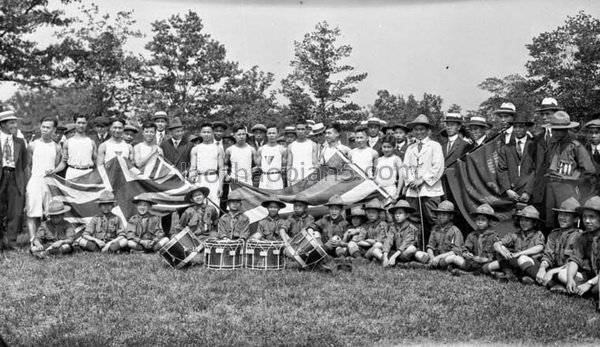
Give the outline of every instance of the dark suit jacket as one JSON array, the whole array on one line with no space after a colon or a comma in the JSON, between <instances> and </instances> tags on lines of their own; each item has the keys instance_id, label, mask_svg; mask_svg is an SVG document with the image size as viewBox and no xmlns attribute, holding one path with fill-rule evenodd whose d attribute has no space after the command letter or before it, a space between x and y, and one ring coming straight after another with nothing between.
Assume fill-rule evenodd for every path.
<instances>
[{"instance_id":1,"label":"dark suit jacket","mask_svg":"<svg viewBox=\"0 0 600 347\"><path fill-rule=\"evenodd\" d=\"M379 156L383 156L382 147L382 136L379 136L378 141L370 148L372 148L378 152ZM367 141L367 145L369 144ZM367 140L368 142L368 139Z\"/></svg>"},{"instance_id":2,"label":"dark suit jacket","mask_svg":"<svg viewBox=\"0 0 600 347\"><path fill-rule=\"evenodd\" d=\"M260 149L259 148L267 143L266 136L262 144L258 144L255 138L251 138L247 143L256 150Z\"/></svg>"},{"instance_id":3,"label":"dark suit jacket","mask_svg":"<svg viewBox=\"0 0 600 347\"><path fill-rule=\"evenodd\" d=\"M587 199L594 195L598 195L600 192L600 158L595 158L593 153L591 144L586 144L585 148L589 155L596 170L595 179L595 184L592 184L592 182L586 182L580 186L580 188L582 195L582 201L587 201Z\"/></svg>"},{"instance_id":4,"label":"dark suit jacket","mask_svg":"<svg viewBox=\"0 0 600 347\"><path fill-rule=\"evenodd\" d=\"M527 141L524 148L522 157L519 159L516 146L516 140L509 143L503 146L498 149L498 180L502 194L511 188L520 195L525 192L531 195L533 190L533 178L535 170L533 163L533 159L535 155L535 144L532 137L527 137ZM519 165L522 167L519 175Z\"/></svg>"},{"instance_id":5,"label":"dark suit jacket","mask_svg":"<svg viewBox=\"0 0 600 347\"><path fill-rule=\"evenodd\" d=\"M545 135L546 131L543 127L542 130L539 134L534 137L533 141L535 149L534 152L533 163L535 171L534 174L534 181L538 187L544 187L541 189L534 189L532 197L532 203L540 204L544 202L545 195L546 179L545 175L549 164L546 163L546 153L548 149L548 143L546 142Z\"/></svg>"},{"instance_id":6,"label":"dark suit jacket","mask_svg":"<svg viewBox=\"0 0 600 347\"><path fill-rule=\"evenodd\" d=\"M96 144L96 148L99 148L100 144L104 142L110 138L111 137L110 133L107 133L107 135L103 142L102 142L98 136L98 134L94 132L94 133L89 136L95 143Z\"/></svg>"},{"instance_id":7,"label":"dark suit jacket","mask_svg":"<svg viewBox=\"0 0 600 347\"><path fill-rule=\"evenodd\" d=\"M26 167L27 167L27 161L28 155L25 142L23 139L13 135L14 150L15 168L15 174L17 186L19 191L22 195L25 193L25 189L28 179L27 175L28 175ZM2 177L2 170L3 162L0 157L0 180ZM0 155L3 153L2 148L3 144L0 142Z\"/></svg>"},{"instance_id":8,"label":"dark suit jacket","mask_svg":"<svg viewBox=\"0 0 600 347\"><path fill-rule=\"evenodd\" d=\"M408 139L400 149L396 149L394 150L394 154L398 155L402 160L403 162L404 160L405 154L407 149L409 145L409 142Z\"/></svg>"},{"instance_id":9,"label":"dark suit jacket","mask_svg":"<svg viewBox=\"0 0 600 347\"><path fill-rule=\"evenodd\" d=\"M173 139L171 138L162 142L160 146L163 151L164 157L178 169L182 172L189 170L190 162L191 158L190 157L191 150L194 145L188 142L185 138L181 140L180 144L176 149L174 146Z\"/></svg>"},{"instance_id":10,"label":"dark suit jacket","mask_svg":"<svg viewBox=\"0 0 600 347\"><path fill-rule=\"evenodd\" d=\"M453 163L458 159L468 152L471 148L471 144L465 140L459 135L456 140L452 145L452 146L448 152L448 138L443 138L440 142L444 154L445 162L446 167Z\"/></svg>"}]
</instances>

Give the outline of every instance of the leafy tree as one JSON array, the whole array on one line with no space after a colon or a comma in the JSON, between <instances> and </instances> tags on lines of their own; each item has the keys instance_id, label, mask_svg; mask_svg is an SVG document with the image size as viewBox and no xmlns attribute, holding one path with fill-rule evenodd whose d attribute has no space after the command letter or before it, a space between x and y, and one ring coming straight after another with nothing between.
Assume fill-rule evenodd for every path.
<instances>
[{"instance_id":1,"label":"leafy tree","mask_svg":"<svg viewBox=\"0 0 600 347\"><path fill-rule=\"evenodd\" d=\"M440 120L443 116L442 106L443 100L441 97L433 94L424 93L423 98L419 101L411 93L406 99L401 95L394 95L385 90L379 90L377 93L378 97L369 109L370 113L374 116L392 123L407 123L413 120L417 115L422 114L427 115L435 126L439 125Z\"/></svg>"},{"instance_id":2,"label":"leafy tree","mask_svg":"<svg viewBox=\"0 0 600 347\"><path fill-rule=\"evenodd\" d=\"M535 113L535 109L539 103L540 96L539 93L532 89L532 83L524 77L518 74L512 74L501 79L494 77L488 78L477 86L481 89L489 92L493 95L481 103L478 111L479 115L485 117L495 123L495 119L491 116L493 111L501 106L502 102L510 102L514 104L516 108L517 114L521 114L530 117Z\"/></svg>"},{"instance_id":3,"label":"leafy tree","mask_svg":"<svg viewBox=\"0 0 600 347\"><path fill-rule=\"evenodd\" d=\"M305 34L303 41L294 41L295 53L294 59L289 63L293 70L281 83L283 95L289 99L290 103L289 108L301 116L321 121L329 119L334 119L344 114L346 99L358 90L356 85L367 77L367 73L355 73L353 67L342 62L351 55L352 49L351 45L337 45L337 41L341 33L339 27L331 28L325 20L317 24L314 32Z\"/></svg>"},{"instance_id":4,"label":"leafy tree","mask_svg":"<svg viewBox=\"0 0 600 347\"><path fill-rule=\"evenodd\" d=\"M152 31L154 35L145 48L150 51L151 58L148 63L150 69L143 86L150 92L151 99L146 99L148 108L163 108L181 116L184 123L189 124L197 123L201 119L207 117L216 111L221 99L220 93L222 85L228 80L239 73L237 63L226 61L226 50L224 46L203 31L204 25L197 13L190 11L184 16L174 15L167 20L160 20L152 23Z\"/></svg>"},{"instance_id":5,"label":"leafy tree","mask_svg":"<svg viewBox=\"0 0 600 347\"><path fill-rule=\"evenodd\" d=\"M53 44L43 48L29 38L34 33L41 27L63 27L69 25L73 19L65 16L64 10L49 10L47 0L0 0L0 81L10 81L31 86L48 85L52 79L53 60L60 57L60 52ZM63 4L71 3L71 0L61 0Z\"/></svg>"},{"instance_id":6,"label":"leafy tree","mask_svg":"<svg viewBox=\"0 0 600 347\"><path fill-rule=\"evenodd\" d=\"M448 109L447 113L460 113L462 112L462 108L461 106L456 104L452 104Z\"/></svg>"},{"instance_id":7,"label":"leafy tree","mask_svg":"<svg viewBox=\"0 0 600 347\"><path fill-rule=\"evenodd\" d=\"M532 43L527 45L531 59L525 64L532 83L532 88L546 95L556 97L571 115L583 121L590 119L600 108L600 20L582 11L575 16L568 16L565 24L552 31L543 33L533 38Z\"/></svg>"}]
</instances>

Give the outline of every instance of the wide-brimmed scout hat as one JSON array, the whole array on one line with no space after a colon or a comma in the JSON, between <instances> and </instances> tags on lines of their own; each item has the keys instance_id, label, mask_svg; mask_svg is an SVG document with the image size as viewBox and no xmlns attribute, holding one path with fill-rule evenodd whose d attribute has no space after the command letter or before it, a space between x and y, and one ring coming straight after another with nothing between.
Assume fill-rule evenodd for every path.
<instances>
[{"instance_id":1,"label":"wide-brimmed scout hat","mask_svg":"<svg viewBox=\"0 0 600 347\"><path fill-rule=\"evenodd\" d=\"M579 126L579 122L572 122L569 115L564 111L558 111L549 116L548 120L549 122L547 126L552 129L570 129L575 128Z\"/></svg>"},{"instance_id":2,"label":"wide-brimmed scout hat","mask_svg":"<svg viewBox=\"0 0 600 347\"><path fill-rule=\"evenodd\" d=\"M4 121L15 120L19 119L15 115L14 111L10 110L8 110L6 111L0 112L0 123Z\"/></svg>"},{"instance_id":3,"label":"wide-brimmed scout hat","mask_svg":"<svg viewBox=\"0 0 600 347\"><path fill-rule=\"evenodd\" d=\"M48 205L46 213L48 216L59 215L63 214L71 210L71 206L65 205L62 201L56 200L52 200Z\"/></svg>"},{"instance_id":4,"label":"wide-brimmed scout hat","mask_svg":"<svg viewBox=\"0 0 600 347\"><path fill-rule=\"evenodd\" d=\"M431 128L432 126L430 122L428 117L426 115L420 114L422 115L418 115L413 121L408 123L407 126L411 129L413 129L415 126L420 125L424 126L428 128Z\"/></svg>"},{"instance_id":5,"label":"wide-brimmed scout hat","mask_svg":"<svg viewBox=\"0 0 600 347\"><path fill-rule=\"evenodd\" d=\"M523 217L535 220L540 220L540 215L539 211L533 206L529 205L516 212L515 216L519 218Z\"/></svg>"},{"instance_id":6,"label":"wide-brimmed scout hat","mask_svg":"<svg viewBox=\"0 0 600 347\"><path fill-rule=\"evenodd\" d=\"M168 117L166 112L164 111L156 111L152 117L153 122L154 121L159 119L163 119L167 121L168 121Z\"/></svg>"},{"instance_id":7,"label":"wide-brimmed scout hat","mask_svg":"<svg viewBox=\"0 0 600 347\"><path fill-rule=\"evenodd\" d=\"M492 114L506 114L515 115L516 113L516 108L514 104L510 102L505 102L501 104L500 108L497 109L492 112Z\"/></svg>"},{"instance_id":8,"label":"wide-brimmed scout hat","mask_svg":"<svg viewBox=\"0 0 600 347\"><path fill-rule=\"evenodd\" d=\"M454 204L451 202L447 200L445 200L439 203L437 207L438 208L432 209L433 212L452 213L456 213Z\"/></svg>"},{"instance_id":9,"label":"wide-brimmed scout hat","mask_svg":"<svg viewBox=\"0 0 600 347\"><path fill-rule=\"evenodd\" d=\"M152 205L156 204L157 203L153 200L151 195L147 193L143 193L137 196L136 196L132 199L132 203L137 204L141 202L146 202L151 204Z\"/></svg>"},{"instance_id":10,"label":"wide-brimmed scout hat","mask_svg":"<svg viewBox=\"0 0 600 347\"><path fill-rule=\"evenodd\" d=\"M286 204L277 198L272 196L270 197L269 197L261 203L261 206L267 208L268 208L269 204L274 203L276 203L279 207L281 209L286 207Z\"/></svg>"},{"instance_id":11,"label":"wide-brimmed scout hat","mask_svg":"<svg viewBox=\"0 0 600 347\"><path fill-rule=\"evenodd\" d=\"M463 118L461 114L459 113L447 113L445 117L442 120L442 122L448 123L446 122L452 122L463 123Z\"/></svg>"},{"instance_id":12,"label":"wide-brimmed scout hat","mask_svg":"<svg viewBox=\"0 0 600 347\"><path fill-rule=\"evenodd\" d=\"M258 123L260 124L255 124L253 127L252 125L251 132L259 131L262 131L266 133L267 131L266 125Z\"/></svg>"},{"instance_id":13,"label":"wide-brimmed scout hat","mask_svg":"<svg viewBox=\"0 0 600 347\"><path fill-rule=\"evenodd\" d=\"M525 115L517 115L513 120L508 122L508 123L512 125L517 124L524 124L528 127L530 127L534 125L535 123Z\"/></svg>"},{"instance_id":14,"label":"wide-brimmed scout hat","mask_svg":"<svg viewBox=\"0 0 600 347\"><path fill-rule=\"evenodd\" d=\"M363 210L361 206L354 206L356 207L352 207L348 216L347 219L349 222L354 217L360 217L363 221L367 219L365 211Z\"/></svg>"},{"instance_id":15,"label":"wide-brimmed scout hat","mask_svg":"<svg viewBox=\"0 0 600 347\"><path fill-rule=\"evenodd\" d=\"M98 204L102 204L115 203L117 202L114 195L111 191L105 190L106 191L102 191L97 201Z\"/></svg>"},{"instance_id":16,"label":"wide-brimmed scout hat","mask_svg":"<svg viewBox=\"0 0 600 347\"><path fill-rule=\"evenodd\" d=\"M600 128L600 119L595 119L590 121L585 124L585 129L592 128Z\"/></svg>"},{"instance_id":17,"label":"wide-brimmed scout hat","mask_svg":"<svg viewBox=\"0 0 600 347\"><path fill-rule=\"evenodd\" d=\"M139 131L139 129L133 125L131 124L126 124L124 127L124 131L131 131L135 133L138 133Z\"/></svg>"},{"instance_id":18,"label":"wide-brimmed scout hat","mask_svg":"<svg viewBox=\"0 0 600 347\"><path fill-rule=\"evenodd\" d=\"M183 128L183 125L181 121L178 117L175 117L169 124L167 128L168 130L172 130L178 128Z\"/></svg>"},{"instance_id":19,"label":"wide-brimmed scout hat","mask_svg":"<svg viewBox=\"0 0 600 347\"><path fill-rule=\"evenodd\" d=\"M394 214L396 210L401 209L405 211L409 214L415 213L416 209L409 204L408 201L404 200L398 200L395 205L389 208L388 211L390 214Z\"/></svg>"},{"instance_id":20,"label":"wide-brimmed scout hat","mask_svg":"<svg viewBox=\"0 0 600 347\"><path fill-rule=\"evenodd\" d=\"M21 132L26 133L30 132L34 132L36 130L33 125L31 120L30 119L26 119L22 121L20 128Z\"/></svg>"},{"instance_id":21,"label":"wide-brimmed scout hat","mask_svg":"<svg viewBox=\"0 0 600 347\"><path fill-rule=\"evenodd\" d=\"M581 207L580 203L574 198L572 197L567 199L562 202L559 208L554 208L551 210L558 212L568 213L572 213L576 214L578 213L577 208Z\"/></svg>"},{"instance_id":22,"label":"wide-brimmed scout hat","mask_svg":"<svg viewBox=\"0 0 600 347\"><path fill-rule=\"evenodd\" d=\"M373 209L381 211L385 211L382 202L378 199L375 198L363 205L363 210L367 211L365 210Z\"/></svg>"},{"instance_id":23,"label":"wide-brimmed scout hat","mask_svg":"<svg viewBox=\"0 0 600 347\"><path fill-rule=\"evenodd\" d=\"M498 221L499 221L499 218L495 215L495 211L494 210L489 204L485 203L477 207L470 215L474 217L478 215L483 215L493 220Z\"/></svg>"},{"instance_id":24,"label":"wide-brimmed scout hat","mask_svg":"<svg viewBox=\"0 0 600 347\"><path fill-rule=\"evenodd\" d=\"M102 126L107 127L110 125L110 121L107 117L101 116L100 117L96 117L93 121L93 125L96 126Z\"/></svg>"},{"instance_id":25,"label":"wide-brimmed scout hat","mask_svg":"<svg viewBox=\"0 0 600 347\"><path fill-rule=\"evenodd\" d=\"M242 195L238 189L231 191L228 195L227 199L226 200L227 202L236 201L242 201L243 199Z\"/></svg>"},{"instance_id":26,"label":"wide-brimmed scout hat","mask_svg":"<svg viewBox=\"0 0 600 347\"><path fill-rule=\"evenodd\" d=\"M581 214L582 213L586 210L590 210L595 211L600 213L600 197L598 196L593 196L585 202L584 205L576 208L577 213Z\"/></svg>"},{"instance_id":27,"label":"wide-brimmed scout hat","mask_svg":"<svg viewBox=\"0 0 600 347\"><path fill-rule=\"evenodd\" d=\"M222 121L216 121L212 123L212 125L213 129L217 127L221 127L225 130L229 128L228 127L226 123Z\"/></svg>"},{"instance_id":28,"label":"wide-brimmed scout hat","mask_svg":"<svg viewBox=\"0 0 600 347\"><path fill-rule=\"evenodd\" d=\"M487 128L491 128L492 126L493 125L484 118L485 117L474 116L472 118L471 116L469 120L466 125L467 126L479 126Z\"/></svg>"},{"instance_id":29,"label":"wide-brimmed scout hat","mask_svg":"<svg viewBox=\"0 0 600 347\"><path fill-rule=\"evenodd\" d=\"M296 195L291 202L292 203L300 202L305 204L308 205L309 205L308 198L304 193L300 193Z\"/></svg>"},{"instance_id":30,"label":"wide-brimmed scout hat","mask_svg":"<svg viewBox=\"0 0 600 347\"><path fill-rule=\"evenodd\" d=\"M411 129L407 126L404 124L400 123L391 126L393 130L400 129L401 129L408 133Z\"/></svg>"},{"instance_id":31,"label":"wide-brimmed scout hat","mask_svg":"<svg viewBox=\"0 0 600 347\"><path fill-rule=\"evenodd\" d=\"M535 109L535 112L552 111L560 111L564 110L564 108L559 106L557 100L553 98L549 97L547 97L542 100L539 107Z\"/></svg>"},{"instance_id":32,"label":"wide-brimmed scout hat","mask_svg":"<svg viewBox=\"0 0 600 347\"><path fill-rule=\"evenodd\" d=\"M284 134L296 134L296 130L294 126L286 126L284 129Z\"/></svg>"},{"instance_id":33,"label":"wide-brimmed scout hat","mask_svg":"<svg viewBox=\"0 0 600 347\"><path fill-rule=\"evenodd\" d=\"M185 198L186 201L191 201L192 199L193 194L198 191L202 192L205 198L209 196L210 190L208 187L200 186L199 187L195 187L186 193Z\"/></svg>"},{"instance_id":34,"label":"wide-brimmed scout hat","mask_svg":"<svg viewBox=\"0 0 600 347\"><path fill-rule=\"evenodd\" d=\"M323 205L328 206L339 206L343 207L344 206L344 202L340 195L336 194L332 196L331 196L326 204Z\"/></svg>"}]
</instances>

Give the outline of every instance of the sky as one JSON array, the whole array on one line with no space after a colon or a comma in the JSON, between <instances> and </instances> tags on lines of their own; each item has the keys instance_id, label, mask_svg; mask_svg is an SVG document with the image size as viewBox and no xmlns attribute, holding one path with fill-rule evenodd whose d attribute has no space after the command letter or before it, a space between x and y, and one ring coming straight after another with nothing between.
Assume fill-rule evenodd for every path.
<instances>
[{"instance_id":1,"label":"sky","mask_svg":"<svg viewBox=\"0 0 600 347\"><path fill-rule=\"evenodd\" d=\"M345 62L355 67L356 72L368 72L368 77L358 85L359 91L350 99L360 105L373 104L378 90L385 89L394 94L421 96L425 92L441 95L446 109L455 102L465 110L474 109L490 95L476 86L487 77L502 77L516 73L526 75L525 64L529 57L525 45L531 42L533 37L562 25L568 16L574 16L581 10L600 18L600 1L596 0L428 0L377 0L373 1L343 0L219 0L95 0L102 12L114 13L120 10L133 10L137 28L147 35L145 38L129 42L127 48L135 53L146 54L143 46L152 36L151 23L178 13L184 14L189 10L197 12L205 24L204 30L226 47L228 59L239 62L242 69L258 65L261 70L274 73L276 80L275 88L279 87L279 81L291 71L289 64L293 57L293 41L301 41L305 33L311 32L319 21L325 20L332 26L338 26L341 30L340 44L350 44L353 48L352 55ZM0 90L0 98L5 99L14 92L14 88L6 86ZM49 38L49 33L40 33L35 37L42 43Z\"/></svg>"}]
</instances>

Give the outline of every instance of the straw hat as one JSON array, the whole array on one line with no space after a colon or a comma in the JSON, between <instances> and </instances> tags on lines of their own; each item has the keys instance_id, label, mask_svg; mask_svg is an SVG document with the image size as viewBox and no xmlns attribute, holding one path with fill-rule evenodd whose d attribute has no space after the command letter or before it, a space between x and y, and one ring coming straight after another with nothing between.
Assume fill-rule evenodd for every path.
<instances>
[{"instance_id":1,"label":"straw hat","mask_svg":"<svg viewBox=\"0 0 600 347\"><path fill-rule=\"evenodd\" d=\"M483 215L493 220L498 221L499 221L499 218L495 215L495 211L494 210L489 204L485 203L477 207L470 215L474 217L478 215Z\"/></svg>"},{"instance_id":2,"label":"straw hat","mask_svg":"<svg viewBox=\"0 0 600 347\"><path fill-rule=\"evenodd\" d=\"M363 206L363 210L367 211L365 210L373 209L381 211L385 211L385 210L382 203L379 199L374 198L368 202Z\"/></svg>"},{"instance_id":3,"label":"straw hat","mask_svg":"<svg viewBox=\"0 0 600 347\"><path fill-rule=\"evenodd\" d=\"M411 129L413 129L415 126L420 125L424 126L428 128L431 128L432 126L430 123L429 119L426 115L420 114L422 115L419 115L411 122L406 125Z\"/></svg>"},{"instance_id":4,"label":"straw hat","mask_svg":"<svg viewBox=\"0 0 600 347\"><path fill-rule=\"evenodd\" d=\"M375 117L370 117L372 118L367 119L367 125L373 125L382 126L382 122L379 118Z\"/></svg>"},{"instance_id":5,"label":"straw hat","mask_svg":"<svg viewBox=\"0 0 600 347\"><path fill-rule=\"evenodd\" d=\"M106 190L104 192L103 190L99 197L97 203L99 204L116 203L117 201L115 198L114 194L110 191Z\"/></svg>"},{"instance_id":6,"label":"straw hat","mask_svg":"<svg viewBox=\"0 0 600 347\"><path fill-rule=\"evenodd\" d=\"M538 211L535 207L529 205L524 208L518 211L515 215L520 218L523 217L536 220L540 220L540 215Z\"/></svg>"},{"instance_id":7,"label":"straw hat","mask_svg":"<svg viewBox=\"0 0 600 347\"><path fill-rule=\"evenodd\" d=\"M466 125L469 126L479 126L487 128L491 128L492 126L492 124L485 119L486 118L476 116L472 116L474 117L471 117Z\"/></svg>"},{"instance_id":8,"label":"straw hat","mask_svg":"<svg viewBox=\"0 0 600 347\"><path fill-rule=\"evenodd\" d=\"M17 120L17 118L15 115L14 111L10 110L6 111L0 112L0 123L4 121L15 120Z\"/></svg>"},{"instance_id":9,"label":"straw hat","mask_svg":"<svg viewBox=\"0 0 600 347\"><path fill-rule=\"evenodd\" d=\"M581 207L580 203L574 198L572 197L567 199L561 203L560 208L554 208L551 210L558 212L568 213L572 213L576 214L578 213L577 208Z\"/></svg>"},{"instance_id":10,"label":"straw hat","mask_svg":"<svg viewBox=\"0 0 600 347\"><path fill-rule=\"evenodd\" d=\"M52 200L48 205L46 213L48 216L59 215L63 214L71 210L71 206L65 205L62 201L56 200Z\"/></svg>"},{"instance_id":11,"label":"straw hat","mask_svg":"<svg viewBox=\"0 0 600 347\"><path fill-rule=\"evenodd\" d=\"M524 115L517 115L513 120L508 122L508 123L512 125L517 124L524 124L528 127L530 127L534 125L534 122Z\"/></svg>"},{"instance_id":12,"label":"straw hat","mask_svg":"<svg viewBox=\"0 0 600 347\"><path fill-rule=\"evenodd\" d=\"M203 197L208 197L210 190L208 187L201 186L199 187L195 187L186 193L185 198L186 201L192 201L192 197L195 192L200 191L205 196Z\"/></svg>"},{"instance_id":13,"label":"straw hat","mask_svg":"<svg viewBox=\"0 0 600 347\"><path fill-rule=\"evenodd\" d=\"M536 109L535 108L535 112L551 111L560 111L564 110L564 108L559 106L557 100L553 98L549 97L543 99L540 105L541 106Z\"/></svg>"},{"instance_id":14,"label":"straw hat","mask_svg":"<svg viewBox=\"0 0 600 347\"><path fill-rule=\"evenodd\" d=\"M516 109L515 105L510 102L506 102L501 104L500 108L493 111L492 114L506 114L515 115L516 113Z\"/></svg>"},{"instance_id":15,"label":"straw hat","mask_svg":"<svg viewBox=\"0 0 600 347\"><path fill-rule=\"evenodd\" d=\"M279 207L281 209L286 207L286 204L277 198L272 196L262 202L261 205L263 207L268 208L269 204L274 203L276 203Z\"/></svg>"},{"instance_id":16,"label":"straw hat","mask_svg":"<svg viewBox=\"0 0 600 347\"><path fill-rule=\"evenodd\" d=\"M390 214L394 214L396 210L401 209L402 209L409 214L415 213L416 209L409 204L406 200L398 200L395 205L389 208L388 211Z\"/></svg>"},{"instance_id":17,"label":"straw hat","mask_svg":"<svg viewBox=\"0 0 600 347\"><path fill-rule=\"evenodd\" d=\"M323 205L327 206L339 206L343 207L344 206L344 202L340 195L336 194L336 195L331 196L326 204Z\"/></svg>"},{"instance_id":18,"label":"straw hat","mask_svg":"<svg viewBox=\"0 0 600 347\"><path fill-rule=\"evenodd\" d=\"M448 113L444 119L441 121L446 123L448 122L452 122L463 123L463 118L461 114L459 113Z\"/></svg>"},{"instance_id":19,"label":"straw hat","mask_svg":"<svg viewBox=\"0 0 600 347\"><path fill-rule=\"evenodd\" d=\"M166 112L164 111L156 111L152 117L152 120L155 121L159 119L163 119L167 121L168 121L168 117Z\"/></svg>"},{"instance_id":20,"label":"straw hat","mask_svg":"<svg viewBox=\"0 0 600 347\"><path fill-rule=\"evenodd\" d=\"M445 200L438 204L437 208L433 209L431 210L435 212L450 213L455 213L455 207L453 203L447 200Z\"/></svg>"},{"instance_id":21,"label":"straw hat","mask_svg":"<svg viewBox=\"0 0 600 347\"><path fill-rule=\"evenodd\" d=\"M548 126L552 129L570 129L575 128L579 126L579 122L572 122L569 115L564 111L557 111L548 117L549 122Z\"/></svg>"},{"instance_id":22,"label":"straw hat","mask_svg":"<svg viewBox=\"0 0 600 347\"><path fill-rule=\"evenodd\" d=\"M290 133L295 135L296 134L296 130L294 126L286 126L284 129L284 134L290 134Z\"/></svg>"},{"instance_id":23,"label":"straw hat","mask_svg":"<svg viewBox=\"0 0 600 347\"><path fill-rule=\"evenodd\" d=\"M312 134L313 136L323 134L325 130L325 127L323 123L317 123L313 126L312 130Z\"/></svg>"}]
</instances>

